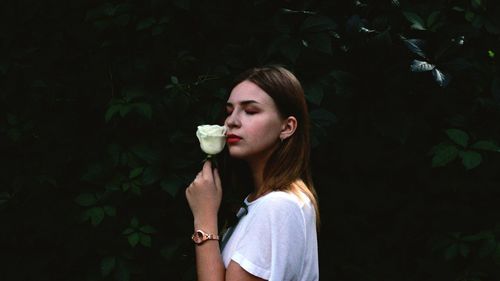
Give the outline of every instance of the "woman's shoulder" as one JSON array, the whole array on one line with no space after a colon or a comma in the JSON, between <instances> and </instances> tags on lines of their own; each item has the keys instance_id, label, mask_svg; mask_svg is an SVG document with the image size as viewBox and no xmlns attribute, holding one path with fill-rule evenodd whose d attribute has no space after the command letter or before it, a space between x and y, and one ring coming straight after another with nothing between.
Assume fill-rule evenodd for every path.
<instances>
[{"instance_id":1,"label":"woman's shoulder","mask_svg":"<svg viewBox=\"0 0 500 281\"><path fill-rule=\"evenodd\" d=\"M311 215L310 209L298 196L291 192L281 191L273 191L255 200L256 204L250 207L249 212L251 219L251 221L258 220L261 225L269 225L272 227L294 227L303 228Z\"/></svg>"},{"instance_id":2,"label":"woman's shoulder","mask_svg":"<svg viewBox=\"0 0 500 281\"><path fill-rule=\"evenodd\" d=\"M295 209L302 209L305 205L310 203L310 201L305 194L297 194L293 192L289 191L273 191L261 197L259 201L262 201L258 204L261 205L266 206L274 208Z\"/></svg>"}]
</instances>

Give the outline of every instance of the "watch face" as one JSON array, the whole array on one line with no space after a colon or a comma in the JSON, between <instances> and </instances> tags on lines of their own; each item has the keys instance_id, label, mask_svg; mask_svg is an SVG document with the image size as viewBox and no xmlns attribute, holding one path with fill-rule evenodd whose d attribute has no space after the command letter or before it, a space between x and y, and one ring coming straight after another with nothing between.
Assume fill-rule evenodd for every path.
<instances>
[{"instance_id":1,"label":"watch face","mask_svg":"<svg viewBox=\"0 0 500 281\"><path fill-rule=\"evenodd\" d=\"M202 232L200 231L196 231L193 236L193 240L195 243L199 243L203 241L204 236Z\"/></svg>"}]
</instances>

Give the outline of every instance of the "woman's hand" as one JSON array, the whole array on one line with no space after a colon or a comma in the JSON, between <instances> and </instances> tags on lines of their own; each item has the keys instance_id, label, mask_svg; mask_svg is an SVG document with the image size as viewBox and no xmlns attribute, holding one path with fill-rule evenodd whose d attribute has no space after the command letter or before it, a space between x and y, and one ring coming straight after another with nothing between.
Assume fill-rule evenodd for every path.
<instances>
[{"instance_id":1,"label":"woman's hand","mask_svg":"<svg viewBox=\"0 0 500 281\"><path fill-rule=\"evenodd\" d=\"M222 192L221 181L217 169L212 170L212 165L210 161L205 161L203 168L186 190L186 197L194 217L195 228L212 228L214 223L216 228L217 222L217 215L222 199Z\"/></svg>"}]
</instances>

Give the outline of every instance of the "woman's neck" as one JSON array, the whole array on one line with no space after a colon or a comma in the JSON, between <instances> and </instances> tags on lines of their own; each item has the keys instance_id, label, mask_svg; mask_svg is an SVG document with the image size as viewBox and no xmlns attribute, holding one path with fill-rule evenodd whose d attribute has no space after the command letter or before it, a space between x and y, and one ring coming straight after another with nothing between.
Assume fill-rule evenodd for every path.
<instances>
[{"instance_id":1,"label":"woman's neck","mask_svg":"<svg viewBox=\"0 0 500 281\"><path fill-rule=\"evenodd\" d=\"M258 198L257 195L260 194L264 185L263 183L264 179L263 177L264 175L264 170L268 159L270 155L267 155L267 156L260 159L259 160L249 161L249 166L251 170L254 186L254 190L250 195L248 200L252 201Z\"/></svg>"},{"instance_id":2,"label":"woman's neck","mask_svg":"<svg viewBox=\"0 0 500 281\"><path fill-rule=\"evenodd\" d=\"M251 162L253 163L249 163L252 174L252 177L254 186L254 190L249 196L249 201L252 201L256 199L256 195L259 194L261 187L262 189L263 177L263 173L264 165L261 164L257 162Z\"/></svg>"},{"instance_id":3,"label":"woman's neck","mask_svg":"<svg viewBox=\"0 0 500 281\"><path fill-rule=\"evenodd\" d=\"M250 194L249 199L251 201L257 199L257 195L262 196L261 192L264 185L263 183L264 179L264 169L266 168L266 164L272 153L276 148L276 146L271 149L257 156L252 159L247 159L247 162L251 171L254 185L254 190L252 194Z\"/></svg>"}]
</instances>

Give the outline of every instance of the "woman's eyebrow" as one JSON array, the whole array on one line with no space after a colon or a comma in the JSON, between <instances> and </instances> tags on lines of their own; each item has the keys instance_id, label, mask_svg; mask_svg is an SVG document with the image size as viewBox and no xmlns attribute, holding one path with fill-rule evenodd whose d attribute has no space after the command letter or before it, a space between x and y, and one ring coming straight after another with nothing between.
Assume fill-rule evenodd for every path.
<instances>
[{"instance_id":1,"label":"woman's eyebrow","mask_svg":"<svg viewBox=\"0 0 500 281\"><path fill-rule=\"evenodd\" d=\"M254 100L244 100L238 103L242 106L246 106L247 105L257 103L255 104L260 104L260 103ZM229 102L227 102L226 105L226 107L233 107L233 104Z\"/></svg>"}]
</instances>

